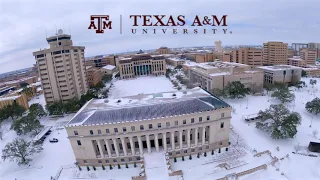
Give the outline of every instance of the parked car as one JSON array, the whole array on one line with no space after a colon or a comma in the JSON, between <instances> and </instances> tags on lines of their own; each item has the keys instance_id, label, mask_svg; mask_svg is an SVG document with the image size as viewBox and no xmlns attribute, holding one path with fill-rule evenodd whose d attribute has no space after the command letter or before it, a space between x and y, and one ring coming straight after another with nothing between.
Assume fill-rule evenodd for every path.
<instances>
[{"instance_id":1,"label":"parked car","mask_svg":"<svg viewBox=\"0 0 320 180\"><path fill-rule=\"evenodd\" d=\"M54 138L53 138L49 140L49 142L54 143L58 142L58 139Z\"/></svg>"},{"instance_id":2,"label":"parked car","mask_svg":"<svg viewBox=\"0 0 320 180\"><path fill-rule=\"evenodd\" d=\"M50 135L51 132L47 132L47 133L44 134L46 135Z\"/></svg>"},{"instance_id":3,"label":"parked car","mask_svg":"<svg viewBox=\"0 0 320 180\"><path fill-rule=\"evenodd\" d=\"M53 131L49 130L47 131L50 133Z\"/></svg>"}]
</instances>

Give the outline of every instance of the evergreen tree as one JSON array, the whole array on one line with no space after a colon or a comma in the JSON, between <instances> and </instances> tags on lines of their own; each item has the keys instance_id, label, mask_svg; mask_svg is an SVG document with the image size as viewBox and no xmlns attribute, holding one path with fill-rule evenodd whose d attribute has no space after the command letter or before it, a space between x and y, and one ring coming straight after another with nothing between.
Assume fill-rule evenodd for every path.
<instances>
[{"instance_id":1,"label":"evergreen tree","mask_svg":"<svg viewBox=\"0 0 320 180\"><path fill-rule=\"evenodd\" d=\"M44 110L43 106L38 103L34 103L36 104L32 104L29 109L29 113L31 113L40 118L41 117L45 116L47 115L45 111Z\"/></svg>"},{"instance_id":2,"label":"evergreen tree","mask_svg":"<svg viewBox=\"0 0 320 180\"><path fill-rule=\"evenodd\" d=\"M8 158L10 161L14 161L15 160L18 164L19 165L25 165L32 161L29 157L37 153L39 153L43 150L42 145L43 144L35 143L32 141L30 141L28 142L23 139L19 139L17 138L12 142L8 143L2 150L2 157L3 161L7 160Z\"/></svg>"},{"instance_id":3,"label":"evergreen tree","mask_svg":"<svg viewBox=\"0 0 320 180\"><path fill-rule=\"evenodd\" d=\"M82 169L79 165L78 167L79 171L82 171Z\"/></svg>"},{"instance_id":4,"label":"evergreen tree","mask_svg":"<svg viewBox=\"0 0 320 180\"><path fill-rule=\"evenodd\" d=\"M256 124L256 128L260 129L268 133L270 133L272 138L275 139L280 139L293 138L297 132L297 125L300 124L301 118L300 114L296 112L290 112L284 105L280 104L281 105L270 105L270 107L264 111L261 111L257 114L261 117L261 121L257 122Z\"/></svg>"},{"instance_id":5,"label":"evergreen tree","mask_svg":"<svg viewBox=\"0 0 320 180\"><path fill-rule=\"evenodd\" d=\"M275 91L272 93L271 97L277 98L278 99L283 103L285 103L293 101L295 99L295 95L288 89L290 88L284 87L277 87Z\"/></svg>"},{"instance_id":6,"label":"evergreen tree","mask_svg":"<svg viewBox=\"0 0 320 180\"><path fill-rule=\"evenodd\" d=\"M249 94L250 90L247 88L246 88L244 84L243 84L239 81L235 81L231 82L230 84L230 82L225 86L224 90L228 98L235 99L241 99L245 97Z\"/></svg>"},{"instance_id":7,"label":"evergreen tree","mask_svg":"<svg viewBox=\"0 0 320 180\"><path fill-rule=\"evenodd\" d=\"M190 153L189 160L192 160L192 155Z\"/></svg>"},{"instance_id":8,"label":"evergreen tree","mask_svg":"<svg viewBox=\"0 0 320 180\"><path fill-rule=\"evenodd\" d=\"M221 153L221 149L219 147L218 153Z\"/></svg>"},{"instance_id":9,"label":"evergreen tree","mask_svg":"<svg viewBox=\"0 0 320 180\"><path fill-rule=\"evenodd\" d=\"M137 167L136 162L134 162L134 167Z\"/></svg>"},{"instance_id":10,"label":"evergreen tree","mask_svg":"<svg viewBox=\"0 0 320 180\"><path fill-rule=\"evenodd\" d=\"M174 158L174 162L177 162L177 160L175 156Z\"/></svg>"},{"instance_id":11,"label":"evergreen tree","mask_svg":"<svg viewBox=\"0 0 320 180\"><path fill-rule=\"evenodd\" d=\"M94 171L96 171L96 170L95 166L92 166Z\"/></svg>"},{"instance_id":12,"label":"evergreen tree","mask_svg":"<svg viewBox=\"0 0 320 180\"><path fill-rule=\"evenodd\" d=\"M103 166L102 164L102 169L105 170L104 164Z\"/></svg>"},{"instance_id":13,"label":"evergreen tree","mask_svg":"<svg viewBox=\"0 0 320 180\"><path fill-rule=\"evenodd\" d=\"M90 171L90 169L88 165L87 167L87 171Z\"/></svg>"},{"instance_id":14,"label":"evergreen tree","mask_svg":"<svg viewBox=\"0 0 320 180\"><path fill-rule=\"evenodd\" d=\"M228 151L228 148L226 148L226 151Z\"/></svg>"},{"instance_id":15,"label":"evergreen tree","mask_svg":"<svg viewBox=\"0 0 320 180\"><path fill-rule=\"evenodd\" d=\"M297 84L296 82L294 86L298 89L300 89L306 86L305 82L303 81L298 81Z\"/></svg>"},{"instance_id":16,"label":"evergreen tree","mask_svg":"<svg viewBox=\"0 0 320 180\"><path fill-rule=\"evenodd\" d=\"M212 150L211 154L214 155L214 150Z\"/></svg>"},{"instance_id":17,"label":"evergreen tree","mask_svg":"<svg viewBox=\"0 0 320 180\"><path fill-rule=\"evenodd\" d=\"M119 163L118 165L118 169L121 169L121 167Z\"/></svg>"},{"instance_id":18,"label":"evergreen tree","mask_svg":"<svg viewBox=\"0 0 320 180\"><path fill-rule=\"evenodd\" d=\"M314 98L316 99L311 100L313 101L307 102L305 107L308 112L313 113L317 115L319 112L320 114L320 99L318 98Z\"/></svg>"},{"instance_id":19,"label":"evergreen tree","mask_svg":"<svg viewBox=\"0 0 320 180\"><path fill-rule=\"evenodd\" d=\"M205 153L204 151L204 157L208 156L207 155L206 151Z\"/></svg>"},{"instance_id":20,"label":"evergreen tree","mask_svg":"<svg viewBox=\"0 0 320 180\"><path fill-rule=\"evenodd\" d=\"M28 132L34 132L34 134L38 134L41 130L43 127L44 126L40 124L40 122L34 114L30 113L28 115L21 118L22 119L15 120L12 124L11 129L14 129L18 135L30 133Z\"/></svg>"},{"instance_id":21,"label":"evergreen tree","mask_svg":"<svg viewBox=\"0 0 320 180\"><path fill-rule=\"evenodd\" d=\"M307 77L307 74L305 70L302 70L301 73L302 78L303 77Z\"/></svg>"},{"instance_id":22,"label":"evergreen tree","mask_svg":"<svg viewBox=\"0 0 320 180\"><path fill-rule=\"evenodd\" d=\"M113 168L111 164L109 166L110 170L114 169Z\"/></svg>"},{"instance_id":23,"label":"evergreen tree","mask_svg":"<svg viewBox=\"0 0 320 180\"><path fill-rule=\"evenodd\" d=\"M197 158L201 157L200 156L199 152L197 155Z\"/></svg>"},{"instance_id":24,"label":"evergreen tree","mask_svg":"<svg viewBox=\"0 0 320 180\"><path fill-rule=\"evenodd\" d=\"M129 168L127 162L126 164L126 168Z\"/></svg>"},{"instance_id":25,"label":"evergreen tree","mask_svg":"<svg viewBox=\"0 0 320 180\"><path fill-rule=\"evenodd\" d=\"M313 87L317 82L317 80L315 79L310 79L310 85L312 85L312 89Z\"/></svg>"},{"instance_id":26,"label":"evergreen tree","mask_svg":"<svg viewBox=\"0 0 320 180\"><path fill-rule=\"evenodd\" d=\"M184 156L182 156L182 161L184 161Z\"/></svg>"}]
</instances>

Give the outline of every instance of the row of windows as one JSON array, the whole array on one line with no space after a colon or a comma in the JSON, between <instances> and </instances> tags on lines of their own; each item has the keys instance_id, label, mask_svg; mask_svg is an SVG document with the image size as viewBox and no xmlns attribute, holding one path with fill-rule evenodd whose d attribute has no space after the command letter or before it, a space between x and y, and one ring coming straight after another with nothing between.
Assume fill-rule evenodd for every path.
<instances>
[{"instance_id":1,"label":"row of windows","mask_svg":"<svg viewBox=\"0 0 320 180\"><path fill-rule=\"evenodd\" d=\"M131 130L133 133L136 129L136 127L135 126L131 126ZM123 133L127 132L127 127L123 127L122 130ZM157 124L157 128L161 128L163 124L159 123ZM117 133L119 133L119 129L118 128L114 128L114 132ZM153 129L153 124L149 124L148 127L149 129ZM140 130L144 130L145 129L144 125L140 125ZM92 130L89 131L90 135L94 135L94 131ZM166 122L166 127L170 127L170 122ZM102 134L102 132L99 128L99 130L97 130L97 134ZM110 132L110 130L108 129L105 130L106 134L109 134ZM193 123L195 122L195 119L193 118L192 117L190 122ZM79 131L74 131L74 135L79 135L78 132ZM183 120L182 124L186 124L187 122L187 120ZM178 126L178 121L175 121L174 124L176 126ZM224 128L224 123L222 122L220 127L223 128ZM199 122L202 122L202 117L199 117ZM207 116L207 120L210 120L210 116ZM224 113L223 114L222 112L221 117L224 118Z\"/></svg>"},{"instance_id":2,"label":"row of windows","mask_svg":"<svg viewBox=\"0 0 320 180\"><path fill-rule=\"evenodd\" d=\"M128 160L129 162L134 160L132 159L134 158L129 157L131 158L128 158ZM110 161L109 160L105 160L105 163L110 163ZM136 157L135 159L139 161L140 159L140 157ZM102 161L103 160L98 160L98 164L99 162L101 165ZM114 159L111 161L116 162L117 162L117 159ZM123 159L121 159L120 162L125 162L125 160ZM83 160L83 161L86 165L87 161L87 160Z\"/></svg>"}]
</instances>

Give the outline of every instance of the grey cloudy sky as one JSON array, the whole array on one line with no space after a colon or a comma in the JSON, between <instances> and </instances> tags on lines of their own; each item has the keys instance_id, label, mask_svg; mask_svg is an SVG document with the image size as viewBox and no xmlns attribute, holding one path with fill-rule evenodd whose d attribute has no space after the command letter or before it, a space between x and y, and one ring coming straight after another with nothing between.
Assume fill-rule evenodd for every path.
<instances>
[{"instance_id":1,"label":"grey cloudy sky","mask_svg":"<svg viewBox=\"0 0 320 180\"><path fill-rule=\"evenodd\" d=\"M129 51L143 49L153 49L161 46L174 47L201 46L213 45L215 40L221 40L224 45L261 44L266 41L282 41L290 43L295 42L320 42L320 19L318 13L320 9L320 0L196 0L75 0L0 0L0 73L32 66L35 62L32 52L48 46L45 38L54 34L57 29L61 28L67 33L71 32L74 45L86 46L86 56ZM185 15L188 20L196 15L208 15L215 14L219 16L226 14L228 27L234 33L225 35L221 33L209 34L170 35L166 34L149 35L131 34L132 21L128 17L132 14L146 14ZM113 29L103 34L95 34L94 30L88 30L90 14L108 14L113 20ZM123 35L119 33L119 16L123 15Z\"/></svg>"}]
</instances>

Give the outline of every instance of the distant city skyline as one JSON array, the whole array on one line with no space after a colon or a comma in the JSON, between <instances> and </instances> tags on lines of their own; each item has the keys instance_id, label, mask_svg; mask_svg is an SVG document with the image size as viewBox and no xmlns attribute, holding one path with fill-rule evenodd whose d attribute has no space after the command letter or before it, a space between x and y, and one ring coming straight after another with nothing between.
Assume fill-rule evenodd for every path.
<instances>
[{"instance_id":1,"label":"distant city skyline","mask_svg":"<svg viewBox=\"0 0 320 180\"><path fill-rule=\"evenodd\" d=\"M133 2L129 1L86 1L80 2L72 0L67 2L60 0L47 2L27 0L29 1L4 0L0 2L0 74L19 69L30 67L36 62L31 52L48 47L45 37L53 36L56 30L62 28L67 35L71 33L74 45L86 47L85 53L86 57L102 54L107 54L149 49L155 49L161 46L166 46L170 48L202 46L214 46L214 41L221 40L223 45L260 45L264 42L271 41L281 41L289 44L294 43L320 42L320 38L317 33L320 29L320 21L316 16L320 9L318 0L295 1L285 0L272 0L268 1L260 0L245 0L240 2L233 0L217 0L213 2L209 0L189 1L178 0L173 2L168 0L153 2L142 0ZM232 34L182 35L161 34L157 35L119 34L119 27L115 24L119 19L119 15L126 16L130 14L158 14L173 15L182 14L188 16L215 14L219 16L228 15L227 28L233 32ZM91 14L107 14L111 16L114 23L113 31L102 34L97 34L92 30L88 30ZM130 22L124 22L124 28L130 28Z\"/></svg>"}]
</instances>

